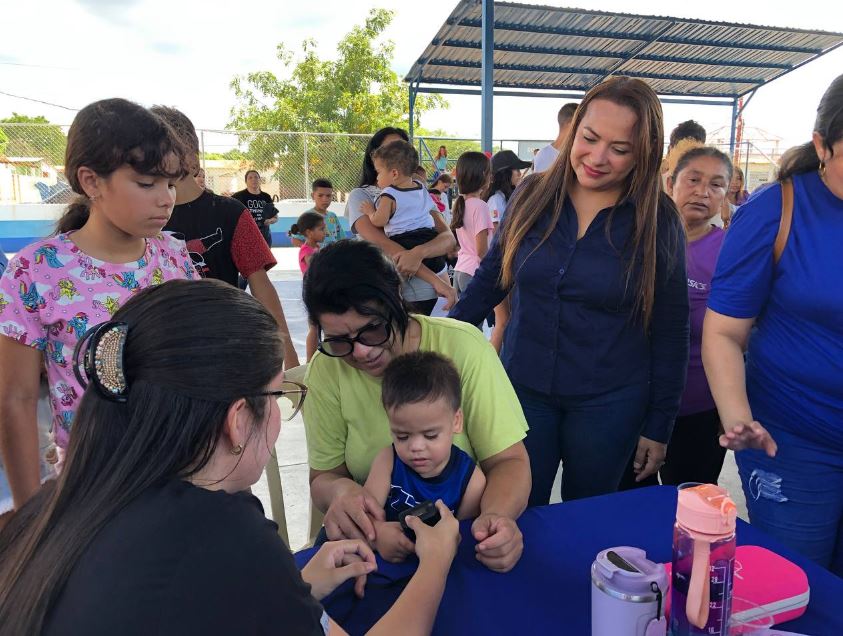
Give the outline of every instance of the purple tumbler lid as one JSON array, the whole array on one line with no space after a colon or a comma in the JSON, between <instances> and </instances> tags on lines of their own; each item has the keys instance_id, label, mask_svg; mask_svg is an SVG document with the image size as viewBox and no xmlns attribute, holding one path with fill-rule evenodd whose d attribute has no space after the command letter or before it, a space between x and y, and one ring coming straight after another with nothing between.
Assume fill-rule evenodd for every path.
<instances>
[{"instance_id":1,"label":"purple tumbler lid","mask_svg":"<svg viewBox=\"0 0 843 636\"><path fill-rule=\"evenodd\" d=\"M654 563L648 559L644 550L626 546L621 546L608 549L599 553L592 566L592 581L600 589L608 594L634 602L655 602L659 596L667 593L667 576L663 565ZM657 584L659 592L654 592L652 582Z\"/></svg>"}]
</instances>

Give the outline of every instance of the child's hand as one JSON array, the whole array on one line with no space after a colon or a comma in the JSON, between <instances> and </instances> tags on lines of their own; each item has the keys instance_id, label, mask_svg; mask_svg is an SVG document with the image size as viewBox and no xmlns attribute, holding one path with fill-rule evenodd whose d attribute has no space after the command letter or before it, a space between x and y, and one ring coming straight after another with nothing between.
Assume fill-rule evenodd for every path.
<instances>
[{"instance_id":1,"label":"child's hand","mask_svg":"<svg viewBox=\"0 0 843 636\"><path fill-rule=\"evenodd\" d=\"M415 547L412 541L407 538L398 522L375 522L376 534L376 538L374 546L383 559L392 563L399 563L404 561L409 555L414 553Z\"/></svg>"},{"instance_id":2,"label":"child's hand","mask_svg":"<svg viewBox=\"0 0 843 636\"><path fill-rule=\"evenodd\" d=\"M360 210L365 215L369 216L373 215L376 211L374 204L370 201L366 200L361 203Z\"/></svg>"}]
</instances>

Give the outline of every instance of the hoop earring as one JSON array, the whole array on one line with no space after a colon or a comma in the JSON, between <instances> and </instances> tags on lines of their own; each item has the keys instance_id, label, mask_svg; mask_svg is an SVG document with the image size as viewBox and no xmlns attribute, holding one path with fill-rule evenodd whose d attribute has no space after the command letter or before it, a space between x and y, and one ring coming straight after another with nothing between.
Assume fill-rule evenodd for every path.
<instances>
[{"instance_id":1,"label":"hoop earring","mask_svg":"<svg viewBox=\"0 0 843 636\"><path fill-rule=\"evenodd\" d=\"M822 179L825 179L826 175L826 165L824 160L821 160L819 166L819 173Z\"/></svg>"},{"instance_id":2,"label":"hoop earring","mask_svg":"<svg viewBox=\"0 0 843 636\"><path fill-rule=\"evenodd\" d=\"M241 454L243 450L243 446L242 444L238 444L238 445L230 450L231 454L235 455L239 455Z\"/></svg>"}]
</instances>

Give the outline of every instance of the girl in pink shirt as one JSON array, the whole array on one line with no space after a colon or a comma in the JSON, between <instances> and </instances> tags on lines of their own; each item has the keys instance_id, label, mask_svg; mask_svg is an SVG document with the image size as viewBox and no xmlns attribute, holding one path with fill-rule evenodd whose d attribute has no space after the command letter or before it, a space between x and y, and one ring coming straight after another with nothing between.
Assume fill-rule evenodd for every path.
<instances>
[{"instance_id":1,"label":"girl in pink shirt","mask_svg":"<svg viewBox=\"0 0 843 636\"><path fill-rule=\"evenodd\" d=\"M83 392L71 366L75 345L90 327L109 320L116 310L138 290L176 278L198 278L184 243L161 231L169 219L175 200L175 181L186 175L184 149L173 139L171 129L149 110L123 99L107 99L92 104L79 111L68 133L65 168L68 181L80 199L69 206L58 224L56 236L31 244L17 253L0 280L0 446L16 509L32 496L40 486L37 409L41 368L46 368L53 417L52 436L59 450L51 449L47 460L60 461L69 439L72 420Z\"/></svg>"},{"instance_id":2,"label":"girl in pink shirt","mask_svg":"<svg viewBox=\"0 0 843 636\"><path fill-rule=\"evenodd\" d=\"M489 184L491 173L491 166L488 157L480 152L466 152L459 157L456 167L456 178L460 193L453 205L451 228L455 233L459 244L458 258L454 270L454 285L458 296L466 289L488 248L494 226L488 204L481 198Z\"/></svg>"},{"instance_id":3,"label":"girl in pink shirt","mask_svg":"<svg viewBox=\"0 0 843 636\"><path fill-rule=\"evenodd\" d=\"M299 263L302 274L306 273L310 262L315 253L319 250L321 242L325 239L326 231L325 217L318 213L314 212L304 212L290 228L290 235L297 234L305 237L305 242L300 246L299 257Z\"/></svg>"}]
</instances>

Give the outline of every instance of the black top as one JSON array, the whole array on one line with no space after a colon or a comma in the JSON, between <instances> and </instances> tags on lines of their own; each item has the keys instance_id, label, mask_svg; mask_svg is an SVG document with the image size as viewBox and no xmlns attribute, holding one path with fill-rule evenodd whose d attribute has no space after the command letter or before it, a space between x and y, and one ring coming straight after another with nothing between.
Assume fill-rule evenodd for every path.
<instances>
[{"instance_id":1,"label":"black top","mask_svg":"<svg viewBox=\"0 0 843 636\"><path fill-rule=\"evenodd\" d=\"M199 274L203 277L220 279L236 286L239 274L246 278L259 269L268 269L275 264L275 260L242 203L231 198L204 191L196 200L175 206L170 219L164 229L173 232L176 237L186 241L189 253Z\"/></svg>"},{"instance_id":2,"label":"black top","mask_svg":"<svg viewBox=\"0 0 843 636\"><path fill-rule=\"evenodd\" d=\"M501 358L512 382L546 394L570 396L593 395L637 383L650 383L650 402L642 434L661 443L668 441L684 388L689 348L689 306L685 268L685 240L681 221L669 199L663 194L658 212L655 295L650 328L646 332L632 311L637 292L637 270L626 285L627 264L633 258L640 263L641 254L633 255L631 244L635 208L632 202L600 211L582 238L577 239L578 218L569 197L566 201L562 215L546 241L539 246L552 211L550 206L526 236L514 260L515 282L511 297L512 309ZM495 240L450 316L476 325L508 294L498 287L503 253Z\"/></svg>"},{"instance_id":3,"label":"black top","mask_svg":"<svg viewBox=\"0 0 843 636\"><path fill-rule=\"evenodd\" d=\"M310 595L310 586L302 581L291 554L277 535L277 526L264 517L260 502L249 493L230 494L202 489L182 481L172 481L161 487L150 489L125 508L98 533L81 557L45 621L44 635L180 635L324 635L322 606Z\"/></svg>"},{"instance_id":4,"label":"black top","mask_svg":"<svg viewBox=\"0 0 843 636\"><path fill-rule=\"evenodd\" d=\"M259 228L263 229L265 226L265 220L277 216L278 212L274 205L270 195L262 191L256 195L249 192L247 188L233 194L232 197L243 204L249 210L253 217Z\"/></svg>"}]
</instances>

